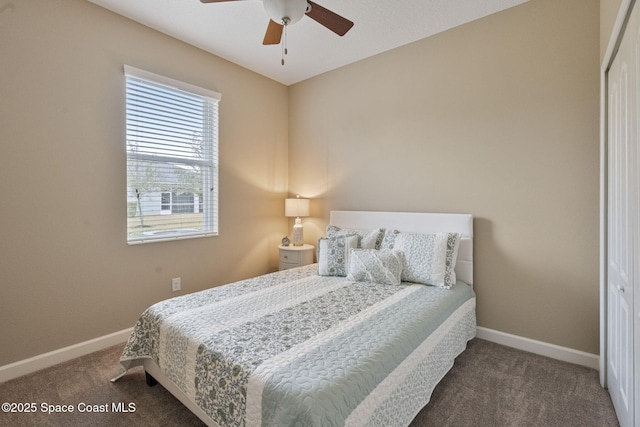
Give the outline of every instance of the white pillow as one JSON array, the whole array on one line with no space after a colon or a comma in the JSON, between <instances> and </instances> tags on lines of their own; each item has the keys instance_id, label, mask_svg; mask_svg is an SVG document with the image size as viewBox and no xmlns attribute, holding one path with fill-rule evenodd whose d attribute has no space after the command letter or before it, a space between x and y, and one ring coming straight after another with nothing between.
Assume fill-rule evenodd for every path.
<instances>
[{"instance_id":1,"label":"white pillow","mask_svg":"<svg viewBox=\"0 0 640 427\"><path fill-rule=\"evenodd\" d=\"M318 262L318 274L322 276L346 276L348 271L349 259L349 250L353 248L357 248L359 237L355 235L347 235L325 238L320 238L318 241L317 258Z\"/></svg>"},{"instance_id":2,"label":"white pillow","mask_svg":"<svg viewBox=\"0 0 640 427\"><path fill-rule=\"evenodd\" d=\"M403 281L426 284L450 289L456 283L455 266L460 238L460 233L444 233L432 234L410 233L399 233L395 240L394 248L403 254L404 263L401 277Z\"/></svg>"},{"instance_id":3,"label":"white pillow","mask_svg":"<svg viewBox=\"0 0 640 427\"><path fill-rule=\"evenodd\" d=\"M342 235L350 235L355 234L359 236L359 241L358 248L373 249L379 249L384 235L384 229L363 230L347 229L342 229L339 227L332 225L327 225L326 232L327 237L334 237Z\"/></svg>"},{"instance_id":4,"label":"white pillow","mask_svg":"<svg viewBox=\"0 0 640 427\"><path fill-rule=\"evenodd\" d=\"M400 285L403 262L402 264L402 256L398 251L394 251L367 249L352 249L349 255L349 267L347 276L347 280L372 282L381 284Z\"/></svg>"}]
</instances>

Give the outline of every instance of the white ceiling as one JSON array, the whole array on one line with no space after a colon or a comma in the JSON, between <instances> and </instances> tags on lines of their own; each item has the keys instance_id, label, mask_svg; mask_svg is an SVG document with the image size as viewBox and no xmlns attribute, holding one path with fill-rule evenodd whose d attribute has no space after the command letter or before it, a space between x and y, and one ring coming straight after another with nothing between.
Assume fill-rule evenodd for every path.
<instances>
[{"instance_id":1,"label":"white ceiling","mask_svg":"<svg viewBox=\"0 0 640 427\"><path fill-rule=\"evenodd\" d=\"M282 83L289 85L374 55L424 38L443 31L520 4L529 0L315 0L318 4L335 12L354 22L354 26L344 37L340 37L308 17L288 27L287 32L288 54L285 58L285 66L280 65L282 50L280 45L263 46L262 42L269 20L260 0L233 1L204 4L197 0L88 0L98 5Z\"/></svg>"}]
</instances>

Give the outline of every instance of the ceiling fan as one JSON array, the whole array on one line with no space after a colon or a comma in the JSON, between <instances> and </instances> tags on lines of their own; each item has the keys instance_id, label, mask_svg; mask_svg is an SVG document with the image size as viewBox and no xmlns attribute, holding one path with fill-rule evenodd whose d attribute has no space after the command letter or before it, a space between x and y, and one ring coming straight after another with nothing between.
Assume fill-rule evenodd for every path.
<instances>
[{"instance_id":1,"label":"ceiling fan","mask_svg":"<svg viewBox=\"0 0 640 427\"><path fill-rule=\"evenodd\" d=\"M263 0L263 4L266 12L270 19L263 42L263 45L279 44L282 38L283 30L286 26L296 23L305 15L309 17L340 36L345 35L355 23L311 1L305 0ZM211 3L231 1L239 1L237 0L199 0L203 3Z\"/></svg>"}]
</instances>

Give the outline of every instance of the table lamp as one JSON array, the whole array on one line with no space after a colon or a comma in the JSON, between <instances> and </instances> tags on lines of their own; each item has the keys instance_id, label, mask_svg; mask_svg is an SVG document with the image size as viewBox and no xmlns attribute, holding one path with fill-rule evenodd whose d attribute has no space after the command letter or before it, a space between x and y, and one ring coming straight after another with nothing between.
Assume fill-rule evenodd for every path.
<instances>
[{"instance_id":1,"label":"table lamp","mask_svg":"<svg viewBox=\"0 0 640 427\"><path fill-rule=\"evenodd\" d=\"M293 227L293 236L292 241L294 246L303 246L303 228L300 217L309 216L309 199L302 199L299 195L295 198L289 198L285 199L285 216L290 217L295 217L295 223Z\"/></svg>"}]
</instances>

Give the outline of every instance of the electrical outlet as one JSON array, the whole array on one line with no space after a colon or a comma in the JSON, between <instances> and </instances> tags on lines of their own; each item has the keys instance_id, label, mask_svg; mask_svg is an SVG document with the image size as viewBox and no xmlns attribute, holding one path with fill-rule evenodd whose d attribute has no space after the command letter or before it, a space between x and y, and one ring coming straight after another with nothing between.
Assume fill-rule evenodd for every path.
<instances>
[{"instance_id":1,"label":"electrical outlet","mask_svg":"<svg viewBox=\"0 0 640 427\"><path fill-rule=\"evenodd\" d=\"M172 279L172 291L175 292L181 290L181 278L179 277Z\"/></svg>"}]
</instances>

